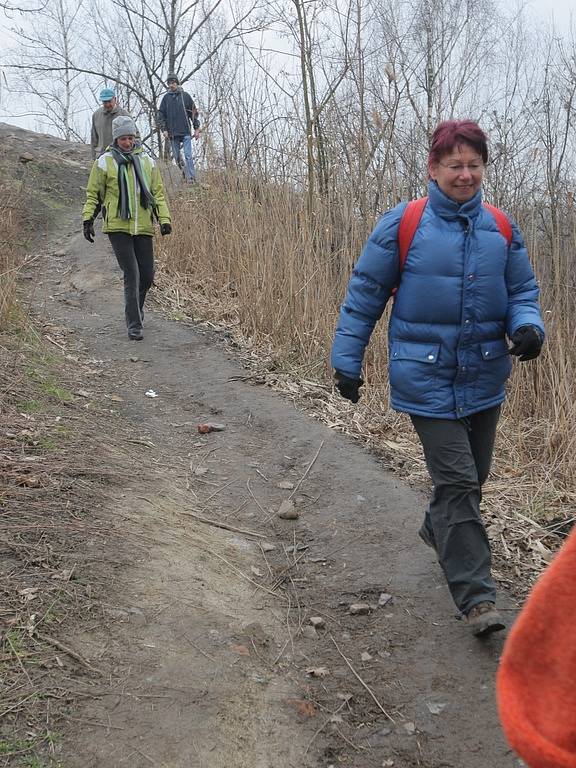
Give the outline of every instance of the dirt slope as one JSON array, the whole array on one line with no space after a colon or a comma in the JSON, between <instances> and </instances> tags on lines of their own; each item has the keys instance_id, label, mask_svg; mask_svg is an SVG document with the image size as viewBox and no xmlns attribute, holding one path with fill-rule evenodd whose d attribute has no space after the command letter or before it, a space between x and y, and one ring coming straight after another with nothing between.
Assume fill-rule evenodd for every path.
<instances>
[{"instance_id":1,"label":"dirt slope","mask_svg":"<svg viewBox=\"0 0 576 768\"><path fill-rule=\"evenodd\" d=\"M82 240L79 207L57 213L57 230L46 239L32 304L39 321L70 329L66 350L103 369L90 396L109 399L135 456L120 493L112 494L105 507L134 557L106 585L100 622L83 623L65 640L102 673L76 670L77 695L54 756L63 767L270 768L317 766L464 768L510 767L519 765L500 734L494 701L494 675L503 637L477 642L458 621L434 557L415 537L425 498L384 471L362 447L306 417L269 390L243 381L244 368L224 339L198 326L175 322L147 310L144 343L129 342L123 325L121 279L105 237L98 231L94 247ZM300 516L296 521L278 519L274 512L291 494ZM209 420L224 423L226 430L199 436L196 425ZM362 601L373 606L368 615L350 615L349 606ZM245 533L216 528L186 513L221 522ZM323 617L325 626L314 631L308 621L311 616ZM393 596L383 607L375 607L382 592Z\"/></svg>"}]
</instances>

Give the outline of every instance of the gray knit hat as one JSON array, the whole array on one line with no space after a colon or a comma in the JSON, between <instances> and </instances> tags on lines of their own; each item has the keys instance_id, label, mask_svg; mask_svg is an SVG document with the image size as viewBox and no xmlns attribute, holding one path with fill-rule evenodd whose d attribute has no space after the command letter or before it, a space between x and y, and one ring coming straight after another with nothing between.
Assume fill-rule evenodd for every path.
<instances>
[{"instance_id":1,"label":"gray knit hat","mask_svg":"<svg viewBox=\"0 0 576 768\"><path fill-rule=\"evenodd\" d=\"M137 130L134 120L129 116L121 115L114 118L112 122L112 137L113 141L122 136L137 136Z\"/></svg>"},{"instance_id":2,"label":"gray knit hat","mask_svg":"<svg viewBox=\"0 0 576 768\"><path fill-rule=\"evenodd\" d=\"M176 73L172 72L169 72L167 76L166 81L168 84L172 81L175 81L178 85L179 83L179 79Z\"/></svg>"}]
</instances>

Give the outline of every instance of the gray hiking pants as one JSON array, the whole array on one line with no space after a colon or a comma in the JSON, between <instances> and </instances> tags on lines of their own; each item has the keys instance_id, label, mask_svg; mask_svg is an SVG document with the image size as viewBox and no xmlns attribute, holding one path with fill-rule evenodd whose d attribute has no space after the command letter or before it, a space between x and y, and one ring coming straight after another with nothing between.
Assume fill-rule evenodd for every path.
<instances>
[{"instance_id":1,"label":"gray hiking pants","mask_svg":"<svg viewBox=\"0 0 576 768\"><path fill-rule=\"evenodd\" d=\"M124 278L125 319L129 334L141 331L144 303L147 292L152 284L154 275L153 242L152 236L144 235L133 236L127 233L111 232L108 236Z\"/></svg>"},{"instance_id":2,"label":"gray hiking pants","mask_svg":"<svg viewBox=\"0 0 576 768\"><path fill-rule=\"evenodd\" d=\"M480 514L481 489L489 473L493 452L497 422L500 414L500 405L461 419L453 420L429 418L411 415L411 419L422 444L428 469L434 488L423 526L429 538L434 544L453 599L460 611L465 614L476 604L485 601L495 602L496 589L491 573L491 553L489 541Z\"/></svg>"}]
</instances>

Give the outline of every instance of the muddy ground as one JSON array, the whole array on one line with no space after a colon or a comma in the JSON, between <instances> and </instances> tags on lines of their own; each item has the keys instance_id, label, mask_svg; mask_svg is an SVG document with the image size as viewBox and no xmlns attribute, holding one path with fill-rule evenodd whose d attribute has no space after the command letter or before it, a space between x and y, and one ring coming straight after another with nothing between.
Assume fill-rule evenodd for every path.
<instances>
[{"instance_id":1,"label":"muddy ground","mask_svg":"<svg viewBox=\"0 0 576 768\"><path fill-rule=\"evenodd\" d=\"M78 653L77 664L69 656L70 702L62 717L51 760L64 768L143 768L278 768L318 766L457 768L507 768L519 765L501 735L494 701L494 677L505 634L478 642L458 619L434 556L416 537L426 495L406 486L358 444L309 418L268 388L251 384L239 353L221 336L198 324L171 320L154 309L153 294L145 317L145 341L129 342L123 322L121 278L105 236L98 230L94 246L81 238L80 180L86 165L59 181L78 191L78 204L55 209L50 228L39 245L33 273L24 281L24 293L42 333L62 356L62 364L97 371L76 395L79 402L100 404L87 424L86 447L110 438L124 448L120 479L105 491L92 515L111 532L107 546L99 551L98 611L69 625L61 642ZM299 516L294 520L279 519L277 509L290 498ZM218 421L226 429L201 436L197 425ZM368 614L351 615L351 604L369 604ZM501 602L512 618L514 604L504 595ZM90 454L96 467L102 455L95 447ZM310 622L311 616L323 620L316 630Z\"/></svg>"}]
</instances>

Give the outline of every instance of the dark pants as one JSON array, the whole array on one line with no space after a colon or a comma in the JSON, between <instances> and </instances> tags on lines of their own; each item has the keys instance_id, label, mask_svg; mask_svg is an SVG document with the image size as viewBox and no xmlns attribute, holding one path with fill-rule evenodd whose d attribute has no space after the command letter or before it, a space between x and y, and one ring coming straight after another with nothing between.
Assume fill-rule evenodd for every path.
<instances>
[{"instance_id":1,"label":"dark pants","mask_svg":"<svg viewBox=\"0 0 576 768\"><path fill-rule=\"evenodd\" d=\"M146 235L139 235L133 236L126 233L109 233L109 238L119 265L122 270L124 279L125 317L129 335L141 331L142 327L143 310L146 294L152 284L154 276L153 237Z\"/></svg>"},{"instance_id":2,"label":"dark pants","mask_svg":"<svg viewBox=\"0 0 576 768\"><path fill-rule=\"evenodd\" d=\"M434 486L430 503L423 525L429 537L433 541L452 596L458 608L465 614L476 604L485 601L495 602L496 589L491 573L491 552L488 538L480 514L481 489L489 473L493 451L500 405L463 419L452 420L410 416L422 444L428 469Z\"/></svg>"}]
</instances>

